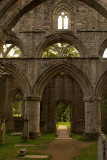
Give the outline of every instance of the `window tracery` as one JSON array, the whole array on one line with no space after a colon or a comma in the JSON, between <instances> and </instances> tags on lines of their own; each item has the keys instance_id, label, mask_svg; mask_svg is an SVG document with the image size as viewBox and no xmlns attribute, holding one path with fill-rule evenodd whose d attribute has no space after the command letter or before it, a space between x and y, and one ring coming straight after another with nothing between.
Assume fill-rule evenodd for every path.
<instances>
[{"instance_id":1,"label":"window tracery","mask_svg":"<svg viewBox=\"0 0 107 160\"><path fill-rule=\"evenodd\" d=\"M22 58L23 57L21 51L20 50L16 45L12 44L4 44L3 47L3 49L0 55L0 58Z\"/></svg>"},{"instance_id":2,"label":"window tracery","mask_svg":"<svg viewBox=\"0 0 107 160\"><path fill-rule=\"evenodd\" d=\"M61 13L58 17L58 29L68 29L68 16L65 12L61 12Z\"/></svg>"},{"instance_id":3,"label":"window tracery","mask_svg":"<svg viewBox=\"0 0 107 160\"><path fill-rule=\"evenodd\" d=\"M61 58L64 57L62 58L72 57L72 58L76 57L80 57L79 53L75 47L70 44L64 43L57 43L53 44L45 49L42 55L42 58Z\"/></svg>"}]
</instances>

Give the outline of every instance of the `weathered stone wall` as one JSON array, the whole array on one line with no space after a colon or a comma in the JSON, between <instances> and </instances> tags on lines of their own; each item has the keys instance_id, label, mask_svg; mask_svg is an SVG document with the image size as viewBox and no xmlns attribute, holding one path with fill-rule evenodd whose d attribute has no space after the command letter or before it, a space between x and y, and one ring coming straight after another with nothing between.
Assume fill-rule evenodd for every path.
<instances>
[{"instance_id":1,"label":"weathered stone wall","mask_svg":"<svg viewBox=\"0 0 107 160\"><path fill-rule=\"evenodd\" d=\"M75 37L82 42L85 48L84 55L83 53L82 57L98 57L99 50L101 45L103 42L107 37L106 27L107 25L107 20L103 17L97 12L96 11L85 4L84 3L77 0L76 1L72 0L66 0L66 4L62 1L47 1L37 7L27 14L22 17L14 29L14 33L15 32L17 37L22 41L26 52L25 56L30 57L38 57L37 52L37 47L44 41L45 37L49 36L51 34L58 32L57 25L57 14L62 11L65 10L68 12L69 16L69 23L71 24L68 29L71 33L68 33ZM76 45L74 42L74 46Z\"/></svg>"}]
</instances>

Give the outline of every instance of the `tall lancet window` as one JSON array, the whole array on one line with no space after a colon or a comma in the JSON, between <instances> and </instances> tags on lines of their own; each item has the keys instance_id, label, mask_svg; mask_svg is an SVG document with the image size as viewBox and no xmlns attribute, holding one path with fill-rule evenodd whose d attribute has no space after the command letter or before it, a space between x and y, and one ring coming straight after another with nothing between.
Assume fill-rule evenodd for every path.
<instances>
[{"instance_id":1,"label":"tall lancet window","mask_svg":"<svg viewBox=\"0 0 107 160\"><path fill-rule=\"evenodd\" d=\"M58 17L58 29L68 29L68 17L66 13L65 12L61 12L61 13Z\"/></svg>"}]
</instances>

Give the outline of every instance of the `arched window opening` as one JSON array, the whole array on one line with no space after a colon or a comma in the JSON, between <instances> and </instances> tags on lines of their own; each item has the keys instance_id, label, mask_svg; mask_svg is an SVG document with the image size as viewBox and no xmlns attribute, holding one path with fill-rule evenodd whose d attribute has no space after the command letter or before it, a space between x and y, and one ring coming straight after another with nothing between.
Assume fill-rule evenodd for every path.
<instances>
[{"instance_id":1,"label":"arched window opening","mask_svg":"<svg viewBox=\"0 0 107 160\"><path fill-rule=\"evenodd\" d=\"M22 102L22 95L19 93L17 93L14 98L12 103L13 111L13 116L16 117L21 117L23 115Z\"/></svg>"},{"instance_id":2,"label":"arched window opening","mask_svg":"<svg viewBox=\"0 0 107 160\"><path fill-rule=\"evenodd\" d=\"M56 113L56 120L57 124L59 122L70 122L70 115L71 113L69 104L66 102L60 102L57 104Z\"/></svg>"},{"instance_id":3,"label":"arched window opening","mask_svg":"<svg viewBox=\"0 0 107 160\"><path fill-rule=\"evenodd\" d=\"M107 48L106 48L103 55L103 58L107 58Z\"/></svg>"},{"instance_id":4,"label":"arched window opening","mask_svg":"<svg viewBox=\"0 0 107 160\"><path fill-rule=\"evenodd\" d=\"M42 55L42 58L61 58L59 57L68 58L66 57L70 58L69 57L75 58L73 57L80 57L79 53L75 47L69 44L65 43L56 43L50 46L45 49Z\"/></svg>"},{"instance_id":5,"label":"arched window opening","mask_svg":"<svg viewBox=\"0 0 107 160\"><path fill-rule=\"evenodd\" d=\"M61 12L61 13L58 17L58 29L68 29L68 17L66 13L65 12Z\"/></svg>"},{"instance_id":6,"label":"arched window opening","mask_svg":"<svg viewBox=\"0 0 107 160\"><path fill-rule=\"evenodd\" d=\"M13 44L4 44L3 47L2 53L0 54L0 58L22 58L23 57L21 52L19 48Z\"/></svg>"}]
</instances>

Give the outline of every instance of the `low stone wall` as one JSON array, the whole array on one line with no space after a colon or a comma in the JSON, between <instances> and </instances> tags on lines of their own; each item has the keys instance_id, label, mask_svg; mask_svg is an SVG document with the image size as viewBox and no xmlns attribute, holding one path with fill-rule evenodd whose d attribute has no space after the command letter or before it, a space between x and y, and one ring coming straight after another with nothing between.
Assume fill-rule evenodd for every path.
<instances>
[{"instance_id":1,"label":"low stone wall","mask_svg":"<svg viewBox=\"0 0 107 160\"><path fill-rule=\"evenodd\" d=\"M107 160L107 140L104 134L100 134L98 138L98 160Z\"/></svg>"}]
</instances>

